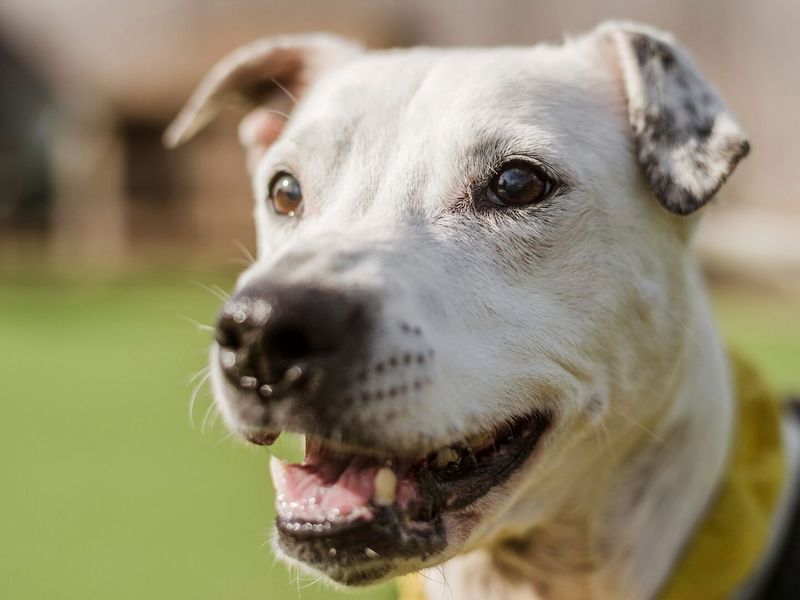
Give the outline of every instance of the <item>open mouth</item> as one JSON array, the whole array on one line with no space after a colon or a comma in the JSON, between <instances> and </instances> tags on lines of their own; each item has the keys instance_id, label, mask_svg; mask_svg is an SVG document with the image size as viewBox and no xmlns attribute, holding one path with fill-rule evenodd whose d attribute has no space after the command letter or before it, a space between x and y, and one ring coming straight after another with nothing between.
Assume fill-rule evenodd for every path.
<instances>
[{"instance_id":1,"label":"open mouth","mask_svg":"<svg viewBox=\"0 0 800 600\"><path fill-rule=\"evenodd\" d=\"M364 449L342 446L321 438L307 436L305 460L300 464L287 464L274 457L271 461L272 478L276 489L278 543L286 554L322 571L334 580L351 585L373 582L390 569L391 560L405 558L422 561L444 549L446 542L441 515L466 507L506 480L531 454L552 420L549 415L537 412L421 456L391 456Z\"/></svg>"}]
</instances>

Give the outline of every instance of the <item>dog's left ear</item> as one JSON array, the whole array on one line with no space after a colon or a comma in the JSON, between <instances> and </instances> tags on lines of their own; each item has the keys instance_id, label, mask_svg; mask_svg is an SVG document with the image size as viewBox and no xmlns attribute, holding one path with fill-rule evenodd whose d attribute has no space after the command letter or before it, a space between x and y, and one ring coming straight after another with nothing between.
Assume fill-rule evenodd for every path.
<instances>
[{"instance_id":1,"label":"dog's left ear","mask_svg":"<svg viewBox=\"0 0 800 600\"><path fill-rule=\"evenodd\" d=\"M598 33L611 39L619 61L638 160L657 198L671 212L684 215L695 211L711 199L749 150L749 145L742 129L713 86L703 77L690 57L669 35L645 26L623 23L610 23L600 26Z\"/></svg>"},{"instance_id":2,"label":"dog's left ear","mask_svg":"<svg viewBox=\"0 0 800 600\"><path fill-rule=\"evenodd\" d=\"M215 65L199 85L187 103L165 132L163 142L169 148L173 148L189 140L227 106L248 110L261 107L245 120L239 134L246 146L255 143L252 137L277 137L288 113L307 88L326 71L346 62L364 49L356 42L336 35L316 33L312 34L279 36L257 40L234 51ZM265 145L274 139L259 139L258 144Z\"/></svg>"}]
</instances>

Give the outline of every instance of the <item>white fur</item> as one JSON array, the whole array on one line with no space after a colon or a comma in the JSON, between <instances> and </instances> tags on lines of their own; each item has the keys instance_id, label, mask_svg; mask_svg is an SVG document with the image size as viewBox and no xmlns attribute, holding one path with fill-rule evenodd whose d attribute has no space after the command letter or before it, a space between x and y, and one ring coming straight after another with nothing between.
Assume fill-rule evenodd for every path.
<instances>
[{"instance_id":1,"label":"white fur","mask_svg":"<svg viewBox=\"0 0 800 600\"><path fill-rule=\"evenodd\" d=\"M620 30L607 24L595 33L556 47L473 49L418 49L364 53L320 75L303 95L277 141L260 153L253 170L259 260L240 277L239 286L263 277L372 294L381 301L380 325L373 352L375 361L410 347L395 325L404 320L423 332L411 350L435 350L435 359L416 373L431 380L419 393L406 395L403 405L378 401L341 417L375 434L384 448L395 452L437 447L540 407L555 413L555 424L526 467L470 508L482 516L477 524L462 512L446 515L449 544L444 553L424 563L412 560L395 565L397 573L448 561L426 572L428 597L464 600L494 598L637 599L655 596L717 486L729 446L732 398L724 352L714 328L704 290L688 245L693 220L671 214L657 202L637 163L625 89L638 90L608 33ZM499 212L476 214L466 197L471 183L486 179L500 158L531 155L563 173L568 190L518 219ZM279 170L291 170L303 184L304 206L300 218L276 216L267 199L267 183ZM212 360L215 395L228 426L240 432L249 428L248 417L233 410L216 360ZM385 385L395 375L373 376L363 387ZM719 127L735 127L722 116Z\"/></svg>"}]
</instances>

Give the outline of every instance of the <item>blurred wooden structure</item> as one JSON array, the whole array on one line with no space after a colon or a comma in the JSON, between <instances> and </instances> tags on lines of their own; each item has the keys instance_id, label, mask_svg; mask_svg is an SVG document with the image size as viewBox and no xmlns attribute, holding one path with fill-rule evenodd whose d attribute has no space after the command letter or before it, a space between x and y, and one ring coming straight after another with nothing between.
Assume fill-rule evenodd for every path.
<instances>
[{"instance_id":1,"label":"blurred wooden structure","mask_svg":"<svg viewBox=\"0 0 800 600\"><path fill-rule=\"evenodd\" d=\"M715 0L650 3L626 0L560 2L556 0L499 0L490 3L477 0L380 0L290 0L141 0L137 2L86 0L11 0L0 5L0 39L24 59L24 63L48 88L52 102L41 118L51 146L53 185L52 214L38 234L0 228L0 256L12 261L32 246L15 244L15 237L30 239L52 257L72 263L114 265L165 257L207 259L234 256L233 239L252 245L251 200L232 117L221 120L188 146L168 154L159 144L159 134L212 63L239 44L268 34L327 29L355 37L374 47L417 44L529 44L541 41L557 42L565 35L580 33L609 17L642 20L674 32L722 91L750 133L755 151L741 166L710 213L698 244L708 260L735 266L745 253L747 268L775 265L800 270L800 235L800 169L795 168L800 122L795 113L800 95L800 73L796 66L800 43L794 27L800 22L800 3L792 0Z\"/></svg>"}]
</instances>

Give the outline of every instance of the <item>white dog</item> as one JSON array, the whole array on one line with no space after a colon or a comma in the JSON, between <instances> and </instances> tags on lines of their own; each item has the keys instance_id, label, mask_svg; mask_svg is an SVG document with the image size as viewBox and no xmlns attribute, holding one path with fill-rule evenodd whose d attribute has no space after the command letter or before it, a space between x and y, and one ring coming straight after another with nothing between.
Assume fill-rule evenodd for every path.
<instances>
[{"instance_id":1,"label":"white dog","mask_svg":"<svg viewBox=\"0 0 800 600\"><path fill-rule=\"evenodd\" d=\"M327 35L277 37L247 45L216 65L166 134L169 146L188 140L228 102L247 102L253 109L240 126L257 201L258 261L244 273L221 315L211 361L216 402L229 427L254 443L268 444L284 430L306 434L306 458L302 466L271 462L278 495L277 546L283 558L345 585L364 585L444 563L430 572L456 598L651 599L663 589L721 482L733 439L735 407L726 354L713 325L701 277L689 249L698 213L749 150L743 131L717 93L669 36L639 25L611 23L561 46L365 51L354 43ZM428 597L442 596L441 584L427 582Z\"/></svg>"}]
</instances>

